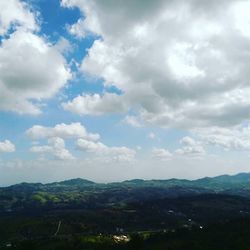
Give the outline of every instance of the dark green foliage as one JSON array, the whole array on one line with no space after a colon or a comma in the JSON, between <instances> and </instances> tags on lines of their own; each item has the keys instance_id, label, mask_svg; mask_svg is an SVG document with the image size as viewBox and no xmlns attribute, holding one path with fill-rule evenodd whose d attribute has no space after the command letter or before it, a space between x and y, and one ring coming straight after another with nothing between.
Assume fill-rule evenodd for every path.
<instances>
[{"instance_id":1,"label":"dark green foliage","mask_svg":"<svg viewBox=\"0 0 250 250\"><path fill-rule=\"evenodd\" d=\"M67 181L48 184L32 184L24 183L5 188L0 188L0 249L49 250L89 250L113 250L120 250L131 249L142 250L200 249L205 250L250 249L250 174L240 174L235 176L221 176L213 178L205 178L194 181L172 179L168 180L132 180L119 183L99 184L83 179L75 179ZM114 240L113 235L126 235L130 238L129 242ZM59 226L59 232L55 234Z\"/></svg>"},{"instance_id":2,"label":"dark green foliage","mask_svg":"<svg viewBox=\"0 0 250 250\"><path fill-rule=\"evenodd\" d=\"M191 229L181 229L174 232L160 233L154 233L148 234L145 238L144 234L134 234L130 235L130 241L127 243L115 243L111 236L70 236L66 237L45 239L29 240L13 243L13 247L3 248L2 249L30 250L28 249L37 250L114 250L184 250L239 250L250 250L250 219L246 220L240 220L219 224L213 224L202 230L195 227Z\"/></svg>"}]
</instances>

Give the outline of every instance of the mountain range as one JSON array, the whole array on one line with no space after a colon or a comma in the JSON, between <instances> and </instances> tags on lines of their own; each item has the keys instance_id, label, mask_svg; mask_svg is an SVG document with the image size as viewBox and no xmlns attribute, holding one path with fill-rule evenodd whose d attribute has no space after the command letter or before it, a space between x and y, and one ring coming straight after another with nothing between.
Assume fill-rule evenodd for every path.
<instances>
[{"instance_id":1,"label":"mountain range","mask_svg":"<svg viewBox=\"0 0 250 250\"><path fill-rule=\"evenodd\" d=\"M0 188L0 190L30 190L35 190L44 189L48 190L59 189L76 189L93 188L106 189L118 187L130 188L149 187L161 188L182 187L203 188L212 191L223 191L235 189L246 189L250 188L250 173L241 173L234 175L223 175L215 177L205 177L200 179L192 180L180 179L154 180L150 180L136 179L128 180L121 182L116 182L104 184L102 183L98 183L85 179L79 178L50 183L46 184L38 183L22 183L14 185L7 187Z\"/></svg>"},{"instance_id":2,"label":"mountain range","mask_svg":"<svg viewBox=\"0 0 250 250\"><path fill-rule=\"evenodd\" d=\"M97 183L80 178L45 184L39 183L22 183L0 188L0 241L14 239L21 242L25 239L33 240L42 239L51 239L61 223L60 236L67 240L70 235L92 235L142 232L170 231L180 228L200 228L216 223L224 224L229 221L250 219L250 173L241 173L233 176L225 175L210 178L210 177L194 180L177 179L161 180L144 180L138 179L109 183Z\"/></svg>"}]
</instances>

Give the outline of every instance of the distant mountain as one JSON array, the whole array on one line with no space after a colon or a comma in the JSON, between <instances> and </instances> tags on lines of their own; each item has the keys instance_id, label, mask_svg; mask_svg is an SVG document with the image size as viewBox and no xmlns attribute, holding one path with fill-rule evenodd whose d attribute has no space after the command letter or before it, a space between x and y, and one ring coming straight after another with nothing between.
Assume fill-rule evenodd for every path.
<instances>
[{"instance_id":1,"label":"distant mountain","mask_svg":"<svg viewBox=\"0 0 250 250\"><path fill-rule=\"evenodd\" d=\"M129 184L140 185L145 183L146 181L142 179L133 179L131 180L127 180L122 182L122 184Z\"/></svg>"},{"instance_id":2,"label":"distant mountain","mask_svg":"<svg viewBox=\"0 0 250 250\"><path fill-rule=\"evenodd\" d=\"M59 184L57 185L73 186L84 186L95 185L96 183L85 179L77 178L76 179L72 179L59 182L52 183L49 185L54 185Z\"/></svg>"},{"instance_id":3,"label":"distant mountain","mask_svg":"<svg viewBox=\"0 0 250 250\"><path fill-rule=\"evenodd\" d=\"M221 181L234 183L239 182L250 182L250 173L240 173L232 176L230 175L225 175L219 176L212 178L215 180Z\"/></svg>"},{"instance_id":4,"label":"distant mountain","mask_svg":"<svg viewBox=\"0 0 250 250\"><path fill-rule=\"evenodd\" d=\"M122 186L133 187L157 187L162 188L179 187L183 187L202 188L216 191L220 191L229 189L242 188L250 188L250 173L241 173L236 175L223 175L215 177L207 177L195 180L176 179L160 180L148 180L136 179L132 180L124 181L120 183L111 183L110 185Z\"/></svg>"},{"instance_id":5,"label":"distant mountain","mask_svg":"<svg viewBox=\"0 0 250 250\"><path fill-rule=\"evenodd\" d=\"M50 191L75 190L79 189L84 190L84 189L88 190L97 189L104 190L117 189L138 188L136 189L145 188L151 188L166 189L173 190L170 192L174 192L174 190L188 190L190 189L205 192L224 192L236 194L246 195L250 196L247 192L249 190L250 192L250 173L240 173L236 175L223 175L215 177L207 177L195 180L176 179L160 180L148 180L138 179L128 180L121 182L117 182L105 184L101 184L91 181L84 179L79 178L67 180L59 182L55 182L47 184L35 183L23 183L4 188L7 189L22 191Z\"/></svg>"},{"instance_id":6,"label":"distant mountain","mask_svg":"<svg viewBox=\"0 0 250 250\"><path fill-rule=\"evenodd\" d=\"M115 206L118 208L126 206L128 204L141 202L142 204L148 201L153 201L167 199L175 199L187 197L193 197L210 194L215 195L225 195L238 196L250 199L250 173L242 173L233 176L225 175L214 177L208 177L191 181L183 179L155 180L147 180L137 179L120 182L104 184L100 184L84 179L79 178L46 184L36 183L23 183L4 188L0 188L0 212L17 211L33 211L33 209L64 209L75 208L87 209L105 207L107 208Z\"/></svg>"},{"instance_id":7,"label":"distant mountain","mask_svg":"<svg viewBox=\"0 0 250 250\"><path fill-rule=\"evenodd\" d=\"M10 189L14 191L20 191L25 192L37 190L41 189L43 186L43 184L41 183L28 183L24 182L22 183L13 185L8 187L2 188L3 189Z\"/></svg>"},{"instance_id":8,"label":"distant mountain","mask_svg":"<svg viewBox=\"0 0 250 250\"><path fill-rule=\"evenodd\" d=\"M199 179L194 180L178 179L173 178L164 180L150 180L136 179L128 180L121 182L116 182L105 184L99 184L92 181L86 179L78 178L57 182L50 183L46 184L36 183L22 183L10 186L10 187L14 188L18 188L29 189L45 186L49 187L56 186L66 186L83 187L97 185L110 187L117 186L146 187L144 186L153 187L170 187L179 186L186 187L184 186L194 187L213 188L211 189L217 188L221 188L244 187L250 187L250 173L241 173L234 175L224 175L213 177L207 177Z\"/></svg>"},{"instance_id":9,"label":"distant mountain","mask_svg":"<svg viewBox=\"0 0 250 250\"><path fill-rule=\"evenodd\" d=\"M201 187L205 187L211 189L218 190L225 189L246 188L250 188L250 173L239 173L241 174L233 175L223 175L211 178L206 177L206 178L199 179L192 182L195 186Z\"/></svg>"},{"instance_id":10,"label":"distant mountain","mask_svg":"<svg viewBox=\"0 0 250 250\"><path fill-rule=\"evenodd\" d=\"M21 240L31 237L30 232L39 232L33 236L43 238L45 234L53 237L59 224L64 223L59 234L64 235L76 233L82 235L90 233L95 235L128 231L133 232L138 231L172 229L180 227L189 229L195 226L201 229L200 225L204 225L215 222L219 223L238 218L250 218L250 173L241 173L233 176L225 175L214 177L208 177L195 180L176 179L160 180L148 180L136 179L113 183L102 184L79 178L46 184L36 183L23 183L0 189L0 240L6 234L6 230L10 230L9 235L15 236L16 232L20 234Z\"/></svg>"}]
</instances>

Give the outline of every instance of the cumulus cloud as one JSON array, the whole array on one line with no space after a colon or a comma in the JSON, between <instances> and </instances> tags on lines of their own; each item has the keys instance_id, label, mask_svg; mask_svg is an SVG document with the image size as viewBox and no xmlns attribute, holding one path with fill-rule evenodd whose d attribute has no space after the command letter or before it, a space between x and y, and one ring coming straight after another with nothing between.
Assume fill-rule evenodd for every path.
<instances>
[{"instance_id":1,"label":"cumulus cloud","mask_svg":"<svg viewBox=\"0 0 250 250\"><path fill-rule=\"evenodd\" d=\"M35 32L38 27L34 14L23 1L14 0L8 1L1 1L0 5L1 9L0 20L0 34L6 33L14 25L15 27L8 35L1 38L0 51L0 110L17 112L20 113L37 114L41 112L39 104L42 100L53 97L60 89L66 85L67 81L71 78L71 74L65 59L57 46L52 44L44 37L40 36Z\"/></svg>"},{"instance_id":2,"label":"cumulus cloud","mask_svg":"<svg viewBox=\"0 0 250 250\"><path fill-rule=\"evenodd\" d=\"M157 159L163 160L167 160L171 159L173 155L166 149L162 148L154 148L152 151L152 156Z\"/></svg>"},{"instance_id":3,"label":"cumulus cloud","mask_svg":"<svg viewBox=\"0 0 250 250\"><path fill-rule=\"evenodd\" d=\"M58 124L53 127L47 127L39 125L36 125L32 127L26 131L27 136L34 140L48 138L58 137L66 139L69 138L81 138L94 141L98 140L100 138L99 134L96 134L88 133L85 127L80 123L74 123L68 124L60 123L62 124Z\"/></svg>"},{"instance_id":4,"label":"cumulus cloud","mask_svg":"<svg viewBox=\"0 0 250 250\"><path fill-rule=\"evenodd\" d=\"M205 154L205 150L201 142L197 141L192 138L188 136L181 139L180 142L182 144L182 148L176 150L175 153L178 155L188 156L197 157L201 156Z\"/></svg>"},{"instance_id":5,"label":"cumulus cloud","mask_svg":"<svg viewBox=\"0 0 250 250\"><path fill-rule=\"evenodd\" d=\"M35 19L36 19L35 14L31 12L30 8L29 7L25 2L17 0L10 0L6 1L1 1L0 4L0 10L1 8L0 17L0 35L4 35L8 32L10 28L15 28L15 26L21 26L27 30L34 30L38 29Z\"/></svg>"},{"instance_id":6,"label":"cumulus cloud","mask_svg":"<svg viewBox=\"0 0 250 250\"><path fill-rule=\"evenodd\" d=\"M141 123L136 116L127 115L123 120L124 123L129 125L133 127L138 127L136 128L142 127L142 124Z\"/></svg>"},{"instance_id":7,"label":"cumulus cloud","mask_svg":"<svg viewBox=\"0 0 250 250\"><path fill-rule=\"evenodd\" d=\"M206 152L204 148L204 142L200 141L198 141L188 136L184 137L180 140L181 147L172 152L164 148L153 148L152 153L153 158L161 160L177 159L181 157L196 158L200 158L206 154Z\"/></svg>"},{"instance_id":8,"label":"cumulus cloud","mask_svg":"<svg viewBox=\"0 0 250 250\"><path fill-rule=\"evenodd\" d=\"M82 37L92 34L99 35L102 39L97 39L89 50L80 67L81 72L103 79L106 86L112 85L121 90L123 95L117 97L122 102L126 101L129 105L145 123L154 124L164 127L182 127L186 128L220 126L233 126L249 119L249 112L250 104L249 97L250 91L248 80L250 76L248 66L250 62L249 47L249 19L250 1L211 1L207 2L195 0L183 1L184 0L170 1L157 0L153 1L120 1L112 0L108 1L62 0L61 4L65 7L77 7L83 12L83 17L69 29L72 34ZM104 98L99 101L105 103ZM108 108L105 112L111 112Z\"/></svg>"},{"instance_id":9,"label":"cumulus cloud","mask_svg":"<svg viewBox=\"0 0 250 250\"><path fill-rule=\"evenodd\" d=\"M118 95L111 93L106 93L102 96L98 94L90 95L85 94L85 95L78 96L71 101L62 104L62 105L64 109L80 115L100 115L108 113L119 113L123 112L127 110L126 104L122 103L120 99L119 95Z\"/></svg>"},{"instance_id":10,"label":"cumulus cloud","mask_svg":"<svg viewBox=\"0 0 250 250\"><path fill-rule=\"evenodd\" d=\"M79 150L92 154L91 159L95 159L95 157L108 161L130 162L135 158L136 152L135 150L125 147L110 147L106 145L99 141L100 135L87 132L86 128L80 123L75 123L67 124L61 123L63 124L58 124L53 127L47 127L39 125L35 125L26 131L26 134L30 139L39 141L43 139L48 139L48 145L37 145L38 141L31 147L30 151L34 153L46 154L50 154L59 159L74 159L70 152L65 148L65 144L64 140L72 139L76 139L76 145Z\"/></svg>"},{"instance_id":11,"label":"cumulus cloud","mask_svg":"<svg viewBox=\"0 0 250 250\"><path fill-rule=\"evenodd\" d=\"M250 127L248 124L247 126L230 128L213 127L205 129L196 129L194 132L203 142L205 144L216 146L226 150L249 150L250 148Z\"/></svg>"},{"instance_id":12,"label":"cumulus cloud","mask_svg":"<svg viewBox=\"0 0 250 250\"><path fill-rule=\"evenodd\" d=\"M0 140L0 153L10 153L15 152L15 145L11 142L8 140L3 141L1 142Z\"/></svg>"},{"instance_id":13,"label":"cumulus cloud","mask_svg":"<svg viewBox=\"0 0 250 250\"><path fill-rule=\"evenodd\" d=\"M136 151L132 149L125 147L109 147L106 145L100 142L95 142L82 139L78 139L77 141L77 145L78 149L89 153L93 153L97 155L98 156L110 161L128 161L128 162L133 160L136 154Z\"/></svg>"},{"instance_id":14,"label":"cumulus cloud","mask_svg":"<svg viewBox=\"0 0 250 250\"><path fill-rule=\"evenodd\" d=\"M65 143L63 139L58 137L53 137L48 139L48 145L40 146L35 146L31 147L30 151L34 153L39 153L41 154L48 153L52 155L57 159L62 160L73 160L74 158L70 152L65 148Z\"/></svg>"},{"instance_id":15,"label":"cumulus cloud","mask_svg":"<svg viewBox=\"0 0 250 250\"><path fill-rule=\"evenodd\" d=\"M39 106L35 105L31 100L32 99L39 101L54 96L67 82L70 77L70 73L66 65L64 58L60 52L42 38L32 33L21 30L18 30L11 35L9 39L3 40L0 49L0 110L13 111L20 113L38 114L40 111Z\"/></svg>"}]
</instances>

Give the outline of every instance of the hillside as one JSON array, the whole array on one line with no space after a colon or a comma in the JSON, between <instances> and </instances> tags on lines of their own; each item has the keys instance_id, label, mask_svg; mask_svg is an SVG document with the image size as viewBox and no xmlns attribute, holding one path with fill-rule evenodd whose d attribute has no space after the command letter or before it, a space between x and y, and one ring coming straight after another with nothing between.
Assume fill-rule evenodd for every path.
<instances>
[{"instance_id":1,"label":"hillside","mask_svg":"<svg viewBox=\"0 0 250 250\"><path fill-rule=\"evenodd\" d=\"M54 242L55 238L50 238L58 231L59 240L67 240L71 234L75 237L89 237L95 235L114 235L118 234L133 235L134 233L145 232L150 235L154 233L170 232L181 229L190 230L195 230L217 224L223 225L231 221L250 219L250 174L242 173L234 176L225 175L212 178L204 178L192 181L175 179L163 180L131 180L118 183L99 184L81 178L46 184L36 183L23 183L7 187L0 188L0 243L10 241L19 243L25 240L38 242L42 239Z\"/></svg>"}]
</instances>

